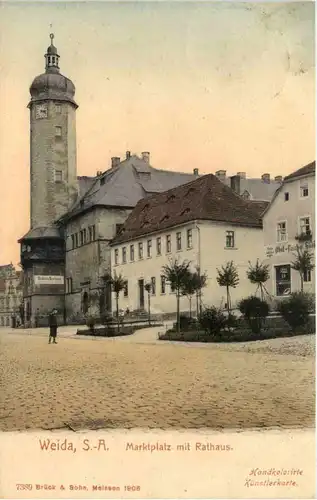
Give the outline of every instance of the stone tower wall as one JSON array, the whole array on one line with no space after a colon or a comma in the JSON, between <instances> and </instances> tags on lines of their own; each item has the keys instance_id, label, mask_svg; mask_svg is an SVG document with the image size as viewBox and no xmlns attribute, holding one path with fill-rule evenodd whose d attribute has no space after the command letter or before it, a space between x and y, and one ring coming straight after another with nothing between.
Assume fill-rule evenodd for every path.
<instances>
[{"instance_id":1,"label":"stone tower wall","mask_svg":"<svg viewBox=\"0 0 317 500\"><path fill-rule=\"evenodd\" d=\"M61 102L53 100L46 100L48 111L47 117L36 119L36 106L45 102L30 104L30 132L31 192L31 228L51 225L56 220L68 211L78 193L76 159L76 123L75 118L76 110L75 106L68 102ZM61 136L59 136L56 127L61 127ZM59 172L62 172L62 179L59 178Z\"/></svg>"}]
</instances>

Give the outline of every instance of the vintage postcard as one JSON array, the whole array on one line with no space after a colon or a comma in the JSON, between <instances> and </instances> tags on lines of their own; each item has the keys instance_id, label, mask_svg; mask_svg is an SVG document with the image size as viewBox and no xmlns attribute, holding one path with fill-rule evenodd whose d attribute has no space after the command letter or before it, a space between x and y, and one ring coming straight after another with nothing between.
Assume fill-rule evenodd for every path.
<instances>
[{"instance_id":1,"label":"vintage postcard","mask_svg":"<svg viewBox=\"0 0 317 500\"><path fill-rule=\"evenodd\" d=\"M0 199L1 221L0 268L0 498L10 499L299 498L315 498L315 36L315 4L311 2L245 2L173 1L19 2L3 1L0 5L1 80L0 85Z\"/></svg>"}]
</instances>

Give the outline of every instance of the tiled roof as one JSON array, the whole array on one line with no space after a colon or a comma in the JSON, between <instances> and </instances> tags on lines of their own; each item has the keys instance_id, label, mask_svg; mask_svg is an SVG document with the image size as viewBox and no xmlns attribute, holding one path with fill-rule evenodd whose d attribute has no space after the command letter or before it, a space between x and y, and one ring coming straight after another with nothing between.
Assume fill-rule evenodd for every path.
<instances>
[{"instance_id":1,"label":"tiled roof","mask_svg":"<svg viewBox=\"0 0 317 500\"><path fill-rule=\"evenodd\" d=\"M60 231L58 227L54 226L50 226L52 227L40 227L32 229L31 229L18 241L20 242L23 240L28 239L32 239L53 238L61 238L62 236Z\"/></svg>"},{"instance_id":2,"label":"tiled roof","mask_svg":"<svg viewBox=\"0 0 317 500\"><path fill-rule=\"evenodd\" d=\"M259 227L263 226L259 215L264 205L254 202L246 201L212 174L208 174L191 182L159 194L154 195L140 201L129 216L120 234L113 240L113 244L124 242L154 232L167 229L174 226L195 220L209 220L244 226Z\"/></svg>"},{"instance_id":3,"label":"tiled roof","mask_svg":"<svg viewBox=\"0 0 317 500\"><path fill-rule=\"evenodd\" d=\"M146 162L135 155L131 155L129 158L123 161L116 166L109 169L102 174L95 178L79 178L80 191L84 192L85 187L87 187L85 194L79 198L68 213L62 219L70 218L84 211L97 206L105 206L123 208L133 208L141 199L154 193L159 193L186 183L198 177L193 174L155 169Z\"/></svg>"},{"instance_id":4,"label":"tiled roof","mask_svg":"<svg viewBox=\"0 0 317 500\"><path fill-rule=\"evenodd\" d=\"M252 207L252 210L256 211L258 214L260 218L264 212L269 205L271 203L267 201L263 201L253 200L252 201L248 200Z\"/></svg>"},{"instance_id":5,"label":"tiled roof","mask_svg":"<svg viewBox=\"0 0 317 500\"><path fill-rule=\"evenodd\" d=\"M292 180L298 177L299 177L312 174L315 173L315 160L307 165L297 170L284 178L284 181Z\"/></svg>"},{"instance_id":6,"label":"tiled roof","mask_svg":"<svg viewBox=\"0 0 317 500\"><path fill-rule=\"evenodd\" d=\"M257 201L265 201L270 202L275 192L280 186L280 182L274 180L270 180L270 182L266 182L259 178L244 178L240 177L240 195L247 191L250 195L250 199ZM231 180L229 176L222 180L230 187Z\"/></svg>"},{"instance_id":7,"label":"tiled roof","mask_svg":"<svg viewBox=\"0 0 317 500\"><path fill-rule=\"evenodd\" d=\"M79 176L77 177L79 189L79 196L82 197L92 186L95 181L96 178L94 177L83 176Z\"/></svg>"}]
</instances>

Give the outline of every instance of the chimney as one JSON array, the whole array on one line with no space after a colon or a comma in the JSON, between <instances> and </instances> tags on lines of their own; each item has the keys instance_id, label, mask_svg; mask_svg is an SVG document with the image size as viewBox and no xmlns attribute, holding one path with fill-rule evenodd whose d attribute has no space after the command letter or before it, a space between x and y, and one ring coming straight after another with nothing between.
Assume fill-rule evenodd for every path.
<instances>
[{"instance_id":1,"label":"chimney","mask_svg":"<svg viewBox=\"0 0 317 500\"><path fill-rule=\"evenodd\" d=\"M230 186L232 190L236 192L236 193L240 195L240 179L241 179L239 175L235 175L230 177Z\"/></svg>"},{"instance_id":2,"label":"chimney","mask_svg":"<svg viewBox=\"0 0 317 500\"><path fill-rule=\"evenodd\" d=\"M101 171L97 171L96 175L98 178L101 174L102 175L103 172Z\"/></svg>"},{"instance_id":3,"label":"chimney","mask_svg":"<svg viewBox=\"0 0 317 500\"><path fill-rule=\"evenodd\" d=\"M274 182L282 183L283 179L283 177L279 175L280 176L275 176L274 180L276 181Z\"/></svg>"},{"instance_id":4,"label":"chimney","mask_svg":"<svg viewBox=\"0 0 317 500\"><path fill-rule=\"evenodd\" d=\"M264 173L261 178L263 179L261 180L265 183L270 183L270 174L268 173Z\"/></svg>"},{"instance_id":5,"label":"chimney","mask_svg":"<svg viewBox=\"0 0 317 500\"><path fill-rule=\"evenodd\" d=\"M130 159L131 155L131 152L130 151L126 151L126 160Z\"/></svg>"},{"instance_id":6,"label":"chimney","mask_svg":"<svg viewBox=\"0 0 317 500\"><path fill-rule=\"evenodd\" d=\"M196 176L200 175L199 174L199 169L198 168L194 168L193 170L193 174Z\"/></svg>"},{"instance_id":7,"label":"chimney","mask_svg":"<svg viewBox=\"0 0 317 500\"><path fill-rule=\"evenodd\" d=\"M120 163L120 157L112 157L111 160L111 167L113 168L119 165Z\"/></svg>"},{"instance_id":8,"label":"chimney","mask_svg":"<svg viewBox=\"0 0 317 500\"><path fill-rule=\"evenodd\" d=\"M216 171L215 175L220 179L218 180L225 181L226 179L226 170L220 170Z\"/></svg>"},{"instance_id":9,"label":"chimney","mask_svg":"<svg viewBox=\"0 0 317 500\"><path fill-rule=\"evenodd\" d=\"M144 152L140 153L142 154L142 160L147 163L149 164L150 162L150 153L148 152Z\"/></svg>"},{"instance_id":10,"label":"chimney","mask_svg":"<svg viewBox=\"0 0 317 500\"><path fill-rule=\"evenodd\" d=\"M238 172L237 175L238 176L243 179L246 179L246 172Z\"/></svg>"}]
</instances>

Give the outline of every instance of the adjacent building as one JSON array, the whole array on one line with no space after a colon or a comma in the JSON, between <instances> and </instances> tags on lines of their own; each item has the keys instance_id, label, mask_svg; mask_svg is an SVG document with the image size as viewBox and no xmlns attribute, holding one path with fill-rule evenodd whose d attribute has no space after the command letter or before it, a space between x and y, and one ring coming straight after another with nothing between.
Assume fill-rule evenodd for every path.
<instances>
[{"instance_id":1,"label":"adjacent building","mask_svg":"<svg viewBox=\"0 0 317 500\"><path fill-rule=\"evenodd\" d=\"M272 201L263 214L263 232L266 262L270 267L270 279L267 285L268 291L274 298L282 297L301 289L301 282L299 273L290 267L296 258L298 247L310 249L315 262L315 161L287 176L275 194ZM315 270L304 273L304 291L315 292Z\"/></svg>"},{"instance_id":2,"label":"adjacent building","mask_svg":"<svg viewBox=\"0 0 317 500\"><path fill-rule=\"evenodd\" d=\"M245 200L213 175L209 174L194 181L140 201L129 216L124 226L111 244L111 262L113 274L122 275L126 281L126 287L120 298L120 307L132 310L141 310L147 307L146 293L143 286L148 283L152 285L151 301L153 313L174 313L176 309L176 302L173 296L174 292L164 278L162 268L174 260L189 261L193 271L197 267L208 276L207 285L203 292L203 304L208 305L224 306L226 301L226 291L217 284L217 269L231 260L237 266L240 280L239 286L231 291L233 305L240 299L256 291L248 280L246 274L249 262L263 257L263 239L261 214L267 206L267 202L254 202ZM181 311L188 311L190 306L185 296L181 301Z\"/></svg>"},{"instance_id":3,"label":"adjacent building","mask_svg":"<svg viewBox=\"0 0 317 500\"><path fill-rule=\"evenodd\" d=\"M22 272L16 270L12 264L0 266L0 326L12 326L12 318L19 316L20 311L20 307L22 303Z\"/></svg>"}]
</instances>

